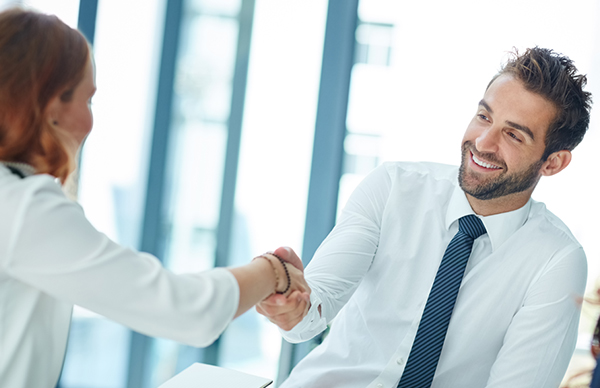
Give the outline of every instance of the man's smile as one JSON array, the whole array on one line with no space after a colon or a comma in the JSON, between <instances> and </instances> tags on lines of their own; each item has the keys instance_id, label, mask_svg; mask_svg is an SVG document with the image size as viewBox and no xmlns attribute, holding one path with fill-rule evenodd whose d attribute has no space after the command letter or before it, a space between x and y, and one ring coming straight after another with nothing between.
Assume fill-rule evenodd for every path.
<instances>
[{"instance_id":1,"label":"man's smile","mask_svg":"<svg viewBox=\"0 0 600 388\"><path fill-rule=\"evenodd\" d=\"M484 161L476 157L472 151L471 152L471 158L474 163L479 166L483 168L494 170L497 170L502 168L500 167L495 165Z\"/></svg>"}]
</instances>

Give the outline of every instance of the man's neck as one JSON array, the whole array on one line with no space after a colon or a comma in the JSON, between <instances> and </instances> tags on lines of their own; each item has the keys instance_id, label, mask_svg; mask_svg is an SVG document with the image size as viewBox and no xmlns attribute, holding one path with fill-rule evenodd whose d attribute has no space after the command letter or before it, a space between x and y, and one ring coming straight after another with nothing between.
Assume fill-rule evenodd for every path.
<instances>
[{"instance_id":1,"label":"man's neck","mask_svg":"<svg viewBox=\"0 0 600 388\"><path fill-rule=\"evenodd\" d=\"M465 193L470 206L477 215L488 216L513 211L518 209L525 205L529 200L534 189L526 190L526 191L488 200L484 200L478 199L466 193Z\"/></svg>"}]
</instances>

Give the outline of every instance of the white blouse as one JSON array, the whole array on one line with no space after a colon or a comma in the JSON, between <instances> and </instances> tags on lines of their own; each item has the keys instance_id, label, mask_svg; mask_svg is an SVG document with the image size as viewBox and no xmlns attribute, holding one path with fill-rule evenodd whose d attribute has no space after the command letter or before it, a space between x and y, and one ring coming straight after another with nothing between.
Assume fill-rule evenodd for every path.
<instances>
[{"instance_id":1,"label":"white blouse","mask_svg":"<svg viewBox=\"0 0 600 388\"><path fill-rule=\"evenodd\" d=\"M22 179L0 164L0 387L54 387L58 379L64 356L73 304L79 305L147 335L167 338L194 346L203 347L212 343L232 320L239 302L239 287L234 277L228 270L221 268L201 273L177 275L165 269L155 257L122 247L95 229L86 218L81 207L65 197L60 187L50 175L34 175Z\"/></svg>"}]
</instances>

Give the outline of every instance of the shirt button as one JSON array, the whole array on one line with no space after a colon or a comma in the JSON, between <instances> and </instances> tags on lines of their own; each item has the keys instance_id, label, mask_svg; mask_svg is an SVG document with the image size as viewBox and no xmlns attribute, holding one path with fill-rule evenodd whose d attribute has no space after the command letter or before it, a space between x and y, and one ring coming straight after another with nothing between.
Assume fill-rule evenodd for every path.
<instances>
[{"instance_id":1,"label":"shirt button","mask_svg":"<svg viewBox=\"0 0 600 388\"><path fill-rule=\"evenodd\" d=\"M404 364L404 359L401 357L399 357L396 361L398 365L400 365Z\"/></svg>"},{"instance_id":2,"label":"shirt button","mask_svg":"<svg viewBox=\"0 0 600 388\"><path fill-rule=\"evenodd\" d=\"M377 388L383 388L384 387L382 383L378 383L380 384L377 384Z\"/></svg>"}]
</instances>

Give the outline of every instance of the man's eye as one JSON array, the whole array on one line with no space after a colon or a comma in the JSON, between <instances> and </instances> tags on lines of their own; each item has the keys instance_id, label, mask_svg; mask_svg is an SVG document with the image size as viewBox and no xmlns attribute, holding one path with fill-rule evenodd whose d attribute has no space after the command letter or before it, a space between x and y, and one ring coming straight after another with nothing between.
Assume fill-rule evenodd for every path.
<instances>
[{"instance_id":1,"label":"man's eye","mask_svg":"<svg viewBox=\"0 0 600 388\"><path fill-rule=\"evenodd\" d=\"M521 140L512 132L508 132L509 136L513 138L515 140L519 142L521 142Z\"/></svg>"},{"instance_id":2,"label":"man's eye","mask_svg":"<svg viewBox=\"0 0 600 388\"><path fill-rule=\"evenodd\" d=\"M478 114L478 117L483 120L488 121L489 121L488 117L482 114Z\"/></svg>"}]
</instances>

